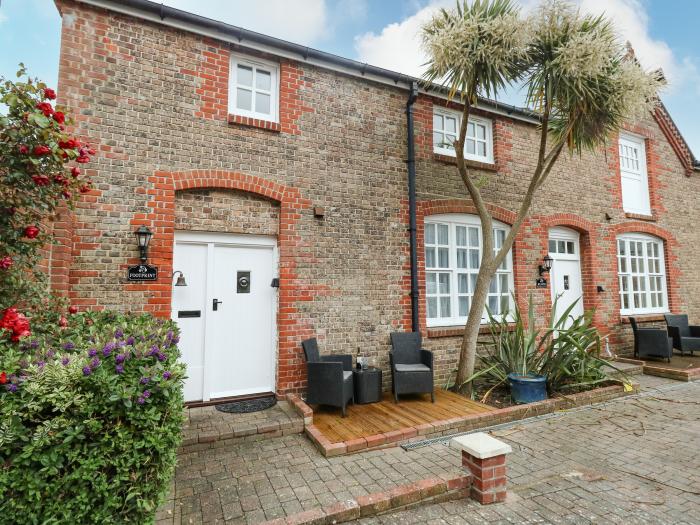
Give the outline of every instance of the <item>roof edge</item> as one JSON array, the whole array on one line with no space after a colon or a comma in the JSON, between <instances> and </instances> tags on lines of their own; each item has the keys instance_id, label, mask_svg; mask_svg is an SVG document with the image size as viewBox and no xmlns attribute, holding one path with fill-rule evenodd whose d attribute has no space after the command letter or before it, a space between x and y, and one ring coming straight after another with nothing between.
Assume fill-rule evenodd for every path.
<instances>
[{"instance_id":1,"label":"roof edge","mask_svg":"<svg viewBox=\"0 0 700 525\"><path fill-rule=\"evenodd\" d=\"M411 76L336 55L215 20L148 0L76 0L77 2L167 26L214 39L231 43L246 48L301 62L406 90L410 90L413 82L417 83L423 93L448 99L446 87L436 84L428 84L420 78ZM494 100L480 98L476 106L483 110L534 124L539 122L539 116L533 111Z\"/></svg>"}]
</instances>

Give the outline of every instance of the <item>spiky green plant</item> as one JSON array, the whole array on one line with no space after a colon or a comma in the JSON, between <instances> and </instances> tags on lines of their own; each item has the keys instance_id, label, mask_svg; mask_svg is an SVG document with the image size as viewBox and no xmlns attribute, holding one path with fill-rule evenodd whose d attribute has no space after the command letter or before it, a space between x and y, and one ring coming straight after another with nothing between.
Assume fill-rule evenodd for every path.
<instances>
[{"instance_id":1,"label":"spiky green plant","mask_svg":"<svg viewBox=\"0 0 700 525\"><path fill-rule=\"evenodd\" d=\"M557 314L558 297L554 301L551 317L547 329L537 328L533 302L530 296L526 319L517 304L511 319L507 316L495 316L488 310L491 339L491 351L480 357L481 369L466 380L480 379L492 387L506 384L508 374L526 375L531 374L547 376L547 389L551 394L569 389L594 385L611 379L605 371L614 367L600 357L601 339L598 331L592 324L593 313L589 311L578 317L570 315L577 302L572 303L561 314Z\"/></svg>"}]
</instances>

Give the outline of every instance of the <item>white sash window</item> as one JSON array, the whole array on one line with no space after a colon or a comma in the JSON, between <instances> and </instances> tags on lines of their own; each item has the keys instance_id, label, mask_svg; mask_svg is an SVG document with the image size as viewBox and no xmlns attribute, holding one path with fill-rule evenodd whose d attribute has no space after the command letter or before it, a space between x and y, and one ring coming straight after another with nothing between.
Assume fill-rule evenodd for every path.
<instances>
[{"instance_id":1,"label":"white sash window","mask_svg":"<svg viewBox=\"0 0 700 525\"><path fill-rule=\"evenodd\" d=\"M443 326L464 325L470 308L482 256L482 231L479 217L472 215L451 214L431 216L425 222L425 253L427 326ZM512 309L513 274L512 269L512 253L509 252L490 284L487 302L488 307L494 315L508 314ZM494 221L494 248L497 252L502 245L509 229L507 225ZM486 311L482 317L482 322L486 321Z\"/></svg>"}]
</instances>

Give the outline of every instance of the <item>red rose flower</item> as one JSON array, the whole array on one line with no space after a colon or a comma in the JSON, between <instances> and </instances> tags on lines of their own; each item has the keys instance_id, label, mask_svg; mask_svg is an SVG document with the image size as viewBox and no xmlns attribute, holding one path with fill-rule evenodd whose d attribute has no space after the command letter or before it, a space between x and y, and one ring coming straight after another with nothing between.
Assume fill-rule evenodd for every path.
<instances>
[{"instance_id":1,"label":"red rose flower","mask_svg":"<svg viewBox=\"0 0 700 525\"><path fill-rule=\"evenodd\" d=\"M38 227L33 225L30 225L25 228L24 232L24 236L30 239L33 239L37 237L40 231Z\"/></svg>"},{"instance_id":2,"label":"red rose flower","mask_svg":"<svg viewBox=\"0 0 700 525\"><path fill-rule=\"evenodd\" d=\"M40 156L47 155L51 153L51 151L49 147L44 145L36 145L33 150L33 154L36 156Z\"/></svg>"},{"instance_id":3,"label":"red rose flower","mask_svg":"<svg viewBox=\"0 0 700 525\"><path fill-rule=\"evenodd\" d=\"M27 154L29 153L29 149L28 146L24 145L20 145L18 148L19 153L22 154Z\"/></svg>"},{"instance_id":4,"label":"red rose flower","mask_svg":"<svg viewBox=\"0 0 700 525\"><path fill-rule=\"evenodd\" d=\"M51 100L57 99L56 98L56 93L53 89L49 88L45 88L44 91L44 98Z\"/></svg>"},{"instance_id":5,"label":"red rose flower","mask_svg":"<svg viewBox=\"0 0 700 525\"><path fill-rule=\"evenodd\" d=\"M53 178L54 182L58 184L66 185L68 184L68 180L64 176L60 174L56 174Z\"/></svg>"},{"instance_id":6,"label":"red rose flower","mask_svg":"<svg viewBox=\"0 0 700 525\"><path fill-rule=\"evenodd\" d=\"M75 167L75 166L71 168L71 173L73 177L77 178L81 173L81 171L79 167Z\"/></svg>"},{"instance_id":7,"label":"red rose flower","mask_svg":"<svg viewBox=\"0 0 700 525\"><path fill-rule=\"evenodd\" d=\"M65 316L61 316L58 323L59 327L64 328L66 328L68 325L68 321L66 317Z\"/></svg>"},{"instance_id":8,"label":"red rose flower","mask_svg":"<svg viewBox=\"0 0 700 525\"><path fill-rule=\"evenodd\" d=\"M65 121L65 115L63 112L57 111L53 113L53 119L59 124L63 124Z\"/></svg>"},{"instance_id":9,"label":"red rose flower","mask_svg":"<svg viewBox=\"0 0 700 525\"><path fill-rule=\"evenodd\" d=\"M78 163L84 164L89 162L90 160L91 159L87 156L81 155L76 160L77 164Z\"/></svg>"},{"instance_id":10,"label":"red rose flower","mask_svg":"<svg viewBox=\"0 0 700 525\"><path fill-rule=\"evenodd\" d=\"M13 262L12 258L7 255L0 258L0 269L6 270L10 268L12 266Z\"/></svg>"},{"instance_id":11,"label":"red rose flower","mask_svg":"<svg viewBox=\"0 0 700 525\"><path fill-rule=\"evenodd\" d=\"M49 185L50 181L48 177L44 175L33 175L32 178L36 185L40 186L44 186Z\"/></svg>"},{"instance_id":12,"label":"red rose flower","mask_svg":"<svg viewBox=\"0 0 700 525\"><path fill-rule=\"evenodd\" d=\"M6 372L5 373L4 371L0 373L0 384L4 384L7 383L7 379Z\"/></svg>"},{"instance_id":13,"label":"red rose flower","mask_svg":"<svg viewBox=\"0 0 700 525\"><path fill-rule=\"evenodd\" d=\"M92 190L91 189L90 185L86 184L82 186L81 186L79 190L82 194L88 193Z\"/></svg>"},{"instance_id":14,"label":"red rose flower","mask_svg":"<svg viewBox=\"0 0 700 525\"><path fill-rule=\"evenodd\" d=\"M50 103L46 102L39 102L41 103L37 103L36 108L40 110L46 117L50 117L54 112L54 110Z\"/></svg>"},{"instance_id":15,"label":"red rose flower","mask_svg":"<svg viewBox=\"0 0 700 525\"><path fill-rule=\"evenodd\" d=\"M71 198L72 195L70 191L65 190L65 191L62 192L62 196L67 200Z\"/></svg>"},{"instance_id":16,"label":"red rose flower","mask_svg":"<svg viewBox=\"0 0 700 525\"><path fill-rule=\"evenodd\" d=\"M76 314L78 311L78 310L77 306L73 305L72 305L68 308L68 312L72 315Z\"/></svg>"},{"instance_id":17,"label":"red rose flower","mask_svg":"<svg viewBox=\"0 0 700 525\"><path fill-rule=\"evenodd\" d=\"M12 307L5 310L3 316L0 320L0 327L11 332L11 340L16 343L22 337L30 335L30 328L29 321L23 314L19 313L16 308Z\"/></svg>"}]
</instances>

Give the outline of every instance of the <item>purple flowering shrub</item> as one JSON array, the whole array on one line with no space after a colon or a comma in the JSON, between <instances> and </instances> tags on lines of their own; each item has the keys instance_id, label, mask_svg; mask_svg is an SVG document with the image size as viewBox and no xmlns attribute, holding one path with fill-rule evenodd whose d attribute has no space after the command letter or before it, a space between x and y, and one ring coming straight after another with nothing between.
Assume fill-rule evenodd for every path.
<instances>
[{"instance_id":1,"label":"purple flowering shrub","mask_svg":"<svg viewBox=\"0 0 700 525\"><path fill-rule=\"evenodd\" d=\"M142 315L91 312L70 316L67 328L54 325L46 331L38 330L18 343L0 337L0 369L12 371L0 387L0 516L18 516L25 523L147 523L151 521L173 475L183 419L183 393L184 366L178 362L178 332L173 322Z\"/></svg>"}]
</instances>

